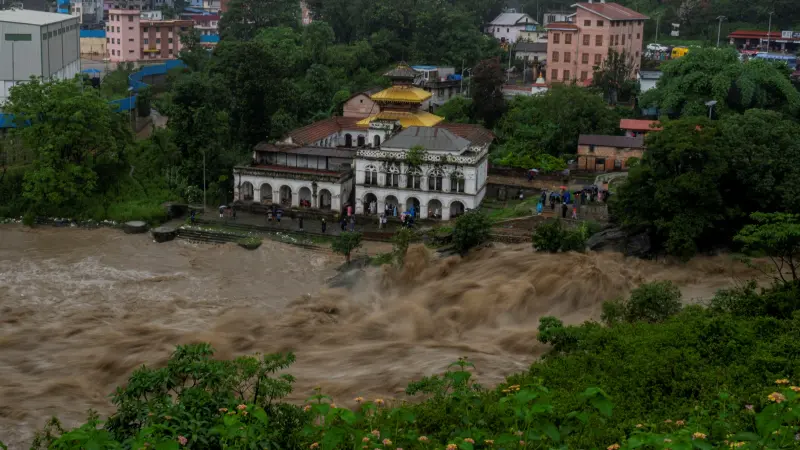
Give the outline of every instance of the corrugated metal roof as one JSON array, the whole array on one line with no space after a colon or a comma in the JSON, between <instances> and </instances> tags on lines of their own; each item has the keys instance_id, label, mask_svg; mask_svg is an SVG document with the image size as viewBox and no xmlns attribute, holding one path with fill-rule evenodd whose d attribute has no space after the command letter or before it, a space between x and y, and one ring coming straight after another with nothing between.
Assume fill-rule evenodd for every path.
<instances>
[{"instance_id":1,"label":"corrugated metal roof","mask_svg":"<svg viewBox=\"0 0 800 450\"><path fill-rule=\"evenodd\" d=\"M394 148L409 149L415 146L421 146L430 151L437 151L460 152L467 149L471 143L465 139L458 136L446 129L438 127L409 127L387 140L382 146L388 148Z\"/></svg>"},{"instance_id":2,"label":"corrugated metal roof","mask_svg":"<svg viewBox=\"0 0 800 450\"><path fill-rule=\"evenodd\" d=\"M358 125L359 118L337 117L331 117L291 131L288 135L295 144L304 145L312 144L344 129L366 128Z\"/></svg>"},{"instance_id":3,"label":"corrugated metal roof","mask_svg":"<svg viewBox=\"0 0 800 450\"><path fill-rule=\"evenodd\" d=\"M453 133L467 140L473 145L483 145L491 143L496 136L489 130L480 125L474 124L446 123L440 123L435 126L439 128L444 128Z\"/></svg>"},{"instance_id":4,"label":"corrugated metal roof","mask_svg":"<svg viewBox=\"0 0 800 450\"><path fill-rule=\"evenodd\" d=\"M644 148L644 137L642 136L633 137L621 136L599 135L580 135L578 143L580 145L593 145L609 147L626 148Z\"/></svg>"},{"instance_id":5,"label":"corrugated metal roof","mask_svg":"<svg viewBox=\"0 0 800 450\"><path fill-rule=\"evenodd\" d=\"M406 65L398 65L397 67L383 75L389 78L410 79L414 79L417 75L416 71L415 71L410 67Z\"/></svg>"},{"instance_id":6,"label":"corrugated metal roof","mask_svg":"<svg viewBox=\"0 0 800 450\"><path fill-rule=\"evenodd\" d=\"M490 24L497 26L503 26L516 25L522 23L534 24L538 24L538 22L525 13L502 13L496 17ZM527 18L527 23L523 20Z\"/></svg>"},{"instance_id":7,"label":"corrugated metal roof","mask_svg":"<svg viewBox=\"0 0 800 450\"><path fill-rule=\"evenodd\" d=\"M641 131L645 132L654 131L658 131L662 130L661 123L656 120L648 120L626 119L621 119L619 128L623 130Z\"/></svg>"},{"instance_id":8,"label":"corrugated metal roof","mask_svg":"<svg viewBox=\"0 0 800 450\"><path fill-rule=\"evenodd\" d=\"M536 43L530 42L518 42L515 47L514 50L518 52L547 53L547 43L543 43L537 42Z\"/></svg>"},{"instance_id":9,"label":"corrugated metal roof","mask_svg":"<svg viewBox=\"0 0 800 450\"><path fill-rule=\"evenodd\" d=\"M41 26L49 24L62 22L68 20L78 20L77 16L73 16L64 14L27 10L2 10L0 13L0 22L6 22Z\"/></svg>"}]
</instances>

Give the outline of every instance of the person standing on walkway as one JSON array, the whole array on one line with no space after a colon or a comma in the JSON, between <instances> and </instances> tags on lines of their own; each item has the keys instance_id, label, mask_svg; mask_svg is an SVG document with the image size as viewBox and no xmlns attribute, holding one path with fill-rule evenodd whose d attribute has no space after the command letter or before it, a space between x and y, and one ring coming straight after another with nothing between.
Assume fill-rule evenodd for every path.
<instances>
[{"instance_id":1,"label":"person standing on walkway","mask_svg":"<svg viewBox=\"0 0 800 450\"><path fill-rule=\"evenodd\" d=\"M353 232L355 231L355 216L351 215L350 218L350 231Z\"/></svg>"},{"instance_id":2,"label":"person standing on walkway","mask_svg":"<svg viewBox=\"0 0 800 450\"><path fill-rule=\"evenodd\" d=\"M347 222L347 218L346 217L342 217L340 223L341 231L344 232L346 231Z\"/></svg>"},{"instance_id":3,"label":"person standing on walkway","mask_svg":"<svg viewBox=\"0 0 800 450\"><path fill-rule=\"evenodd\" d=\"M302 231L303 231L303 217L301 214L298 218L299 230Z\"/></svg>"},{"instance_id":4,"label":"person standing on walkway","mask_svg":"<svg viewBox=\"0 0 800 450\"><path fill-rule=\"evenodd\" d=\"M325 235L327 226L326 219L323 217L321 220L321 230L324 235Z\"/></svg>"},{"instance_id":5,"label":"person standing on walkway","mask_svg":"<svg viewBox=\"0 0 800 450\"><path fill-rule=\"evenodd\" d=\"M571 218L574 220L577 220L577 207L574 203L572 209L572 214Z\"/></svg>"},{"instance_id":6,"label":"person standing on walkway","mask_svg":"<svg viewBox=\"0 0 800 450\"><path fill-rule=\"evenodd\" d=\"M562 211L562 218L566 218L568 207L566 203L562 203L561 207Z\"/></svg>"}]
</instances>

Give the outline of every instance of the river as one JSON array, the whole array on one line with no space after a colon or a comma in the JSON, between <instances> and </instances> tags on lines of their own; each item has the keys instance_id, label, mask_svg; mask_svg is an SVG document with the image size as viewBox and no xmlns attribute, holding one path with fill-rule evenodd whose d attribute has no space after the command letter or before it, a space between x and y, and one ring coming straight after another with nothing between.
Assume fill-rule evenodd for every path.
<instances>
[{"instance_id":1,"label":"river","mask_svg":"<svg viewBox=\"0 0 800 450\"><path fill-rule=\"evenodd\" d=\"M643 281L668 279L680 284L686 300L708 297L716 290L753 274L727 257L698 258L685 265L627 259L615 254L535 254L528 245L505 246L484 250L465 258L438 259L422 247L411 248L404 271L374 269L351 291L325 288L343 258L339 256L266 240L257 251L246 251L234 245L193 244L181 240L157 245L146 235L127 235L112 229L25 228L18 225L0 225L0 439L14 449L27 448L33 433L53 414L72 426L84 420L88 408L110 413L109 395L138 365L163 365L176 344L203 341L212 343L221 358L258 352L295 351L298 361L290 370L298 379L290 401L303 401L317 385L342 404L359 395L402 398L407 381L445 370L449 362L466 355L475 363L478 381L491 385L510 373L523 370L547 349L535 341L538 318L553 314L572 324L599 317L601 301L622 295Z\"/></svg>"}]
</instances>

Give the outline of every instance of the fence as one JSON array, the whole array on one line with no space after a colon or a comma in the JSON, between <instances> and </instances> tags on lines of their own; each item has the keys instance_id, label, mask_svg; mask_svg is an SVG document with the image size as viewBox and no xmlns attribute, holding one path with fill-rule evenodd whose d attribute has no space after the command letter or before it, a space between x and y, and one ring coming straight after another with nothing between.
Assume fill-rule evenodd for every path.
<instances>
[{"instance_id":1,"label":"fence","mask_svg":"<svg viewBox=\"0 0 800 450\"><path fill-rule=\"evenodd\" d=\"M179 60L170 60L162 64L152 65L143 67L139 70L129 75L129 87L135 92L141 89L150 86L142 81L145 77L151 76L166 75L168 71L177 68L185 67L185 64ZM114 106L116 112L126 112L135 109L137 96L133 95L125 98L111 101L109 103ZM0 128L16 128L13 115L7 114L0 114Z\"/></svg>"}]
</instances>

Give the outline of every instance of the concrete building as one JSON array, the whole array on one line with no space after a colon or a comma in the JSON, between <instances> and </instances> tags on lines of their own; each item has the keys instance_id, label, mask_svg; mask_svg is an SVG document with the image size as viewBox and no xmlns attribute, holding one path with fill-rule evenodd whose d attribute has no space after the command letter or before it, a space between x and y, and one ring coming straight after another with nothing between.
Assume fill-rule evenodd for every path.
<instances>
[{"instance_id":1,"label":"concrete building","mask_svg":"<svg viewBox=\"0 0 800 450\"><path fill-rule=\"evenodd\" d=\"M175 59L182 48L180 38L181 34L193 28L193 22L186 20L173 20L159 21L142 19L139 10L115 10L109 10L109 20L106 25L108 56L113 62Z\"/></svg>"},{"instance_id":2,"label":"concrete building","mask_svg":"<svg viewBox=\"0 0 800 450\"><path fill-rule=\"evenodd\" d=\"M584 84L588 84L592 77L594 67L600 66L608 54L610 48L620 53L624 51L631 57L634 67L630 77L634 77L641 62L644 22L648 17L630 9L614 3L600 2L576 3L577 10L572 22L554 22L547 25L548 37L548 83L579 81Z\"/></svg>"},{"instance_id":3,"label":"concrete building","mask_svg":"<svg viewBox=\"0 0 800 450\"><path fill-rule=\"evenodd\" d=\"M533 63L543 63L547 58L547 49L548 47L546 42L520 42L514 47L515 54L515 58L525 61L529 65Z\"/></svg>"},{"instance_id":4,"label":"concrete building","mask_svg":"<svg viewBox=\"0 0 800 450\"><path fill-rule=\"evenodd\" d=\"M634 157L641 159L644 153L644 136L629 137L625 136L591 135L580 135L578 143L578 170L593 172L605 172L627 170L627 162L629 158Z\"/></svg>"},{"instance_id":5,"label":"concrete building","mask_svg":"<svg viewBox=\"0 0 800 450\"><path fill-rule=\"evenodd\" d=\"M389 136L379 148L363 148L356 151L355 176L356 214L382 214L390 204L398 212L412 212L419 218L448 220L477 207L485 196L488 172L488 149L494 137L489 131L478 125L458 124L440 124L434 127L409 127ZM414 166L405 161L407 153L415 146L422 146L426 151L422 165Z\"/></svg>"},{"instance_id":6,"label":"concrete building","mask_svg":"<svg viewBox=\"0 0 800 450\"><path fill-rule=\"evenodd\" d=\"M414 66L410 67L418 74L412 84L423 89L431 94L431 98L422 103L421 110L433 111L448 101L453 97L460 94L462 84L460 75L456 75L454 67L427 66Z\"/></svg>"},{"instance_id":7,"label":"concrete building","mask_svg":"<svg viewBox=\"0 0 800 450\"><path fill-rule=\"evenodd\" d=\"M201 36L210 36L219 35L219 28L220 14L182 14L182 19L194 21L194 28L198 31Z\"/></svg>"},{"instance_id":8,"label":"concrete building","mask_svg":"<svg viewBox=\"0 0 800 450\"><path fill-rule=\"evenodd\" d=\"M558 22L571 22L574 16L575 16L575 12L569 11L547 11L542 16L542 23L545 27L551 23Z\"/></svg>"},{"instance_id":9,"label":"concrete building","mask_svg":"<svg viewBox=\"0 0 800 450\"><path fill-rule=\"evenodd\" d=\"M79 21L77 17L63 14L24 10L2 10L0 14L0 104L4 103L8 97L10 88L19 83L28 81L31 76L46 78L69 79L80 73Z\"/></svg>"},{"instance_id":10,"label":"concrete building","mask_svg":"<svg viewBox=\"0 0 800 450\"><path fill-rule=\"evenodd\" d=\"M357 93L351 96L343 105L343 117L352 118L364 119L373 115L380 111L380 107L377 102L371 99L371 95L375 94L381 90L380 88L376 88L366 91Z\"/></svg>"},{"instance_id":11,"label":"concrete building","mask_svg":"<svg viewBox=\"0 0 800 450\"><path fill-rule=\"evenodd\" d=\"M637 73L637 78L639 82L640 88L640 92L643 93L656 87L658 81L662 75L662 71L641 71Z\"/></svg>"},{"instance_id":12,"label":"concrete building","mask_svg":"<svg viewBox=\"0 0 800 450\"><path fill-rule=\"evenodd\" d=\"M520 33L525 31L527 27L539 25L537 21L525 13L506 12L500 14L491 22L487 26L485 31L503 43L508 42L513 43L518 41Z\"/></svg>"},{"instance_id":13,"label":"concrete building","mask_svg":"<svg viewBox=\"0 0 800 450\"><path fill-rule=\"evenodd\" d=\"M90 58L93 57L103 57L107 55L106 36L106 32L101 29L97 30L80 30L80 54Z\"/></svg>"}]
</instances>

